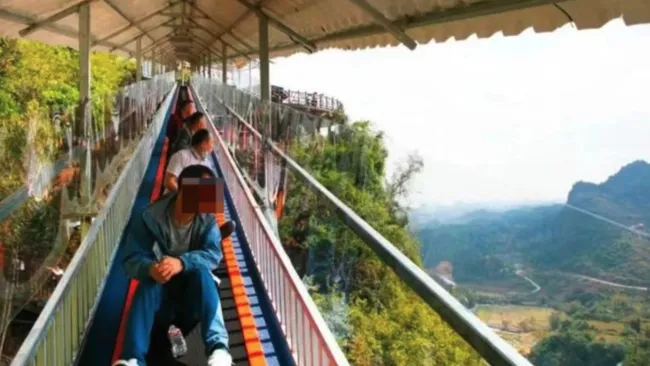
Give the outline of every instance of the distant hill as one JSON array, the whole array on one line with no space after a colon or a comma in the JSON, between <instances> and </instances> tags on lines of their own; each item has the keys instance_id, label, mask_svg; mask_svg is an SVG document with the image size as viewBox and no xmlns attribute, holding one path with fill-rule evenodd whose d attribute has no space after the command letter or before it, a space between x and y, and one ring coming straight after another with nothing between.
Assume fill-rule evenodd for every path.
<instances>
[{"instance_id":1,"label":"distant hill","mask_svg":"<svg viewBox=\"0 0 650 366\"><path fill-rule=\"evenodd\" d=\"M496 213L502 213L510 210L552 204L547 202L528 202L495 202L465 203L461 202L445 205L425 205L412 210L409 214L409 222L411 226L417 229L434 224L454 224L467 222L472 220L472 215L478 215L483 212L489 215Z\"/></svg>"},{"instance_id":2,"label":"distant hill","mask_svg":"<svg viewBox=\"0 0 650 366\"><path fill-rule=\"evenodd\" d=\"M521 208L504 212L481 210L471 212L456 218L452 224L440 224L423 226L418 230L424 264L429 268L433 268L442 261L450 261L453 266L453 276L456 281L474 281L484 279L498 279L513 271L515 264L520 263L532 268L553 269L589 275L641 280L650 280L650 242L646 237L607 222L606 219L643 232L650 226L650 163L638 161L627 165L601 184L577 182L569 193L566 205L551 205Z\"/></svg>"}]
</instances>

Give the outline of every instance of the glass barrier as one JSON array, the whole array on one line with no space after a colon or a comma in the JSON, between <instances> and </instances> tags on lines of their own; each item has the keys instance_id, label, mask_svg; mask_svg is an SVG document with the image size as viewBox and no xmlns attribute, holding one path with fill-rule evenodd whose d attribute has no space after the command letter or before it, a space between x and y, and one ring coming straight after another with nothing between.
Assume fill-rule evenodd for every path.
<instances>
[{"instance_id":1,"label":"glass barrier","mask_svg":"<svg viewBox=\"0 0 650 366\"><path fill-rule=\"evenodd\" d=\"M232 198L258 270L261 276L296 363L302 365L348 365L333 336L329 331L312 300L296 274L272 229L265 220L264 213L260 208L236 162L213 122L209 126L215 140L215 153L222 169Z\"/></svg>"},{"instance_id":2,"label":"glass barrier","mask_svg":"<svg viewBox=\"0 0 650 366\"><path fill-rule=\"evenodd\" d=\"M0 281L2 312L0 316L0 329L4 329L1 341L3 358L12 359L42 312L66 272L74 263L75 254L84 241L84 235L97 221L118 179L128 165L149 128L158 107L174 84L170 75L161 75L153 79L127 86L114 95L97 96L92 102L91 123L87 126L82 126L77 108L30 114L23 130L11 120L1 121L0 125L7 133L0 132L0 152L4 155L0 162L9 179L0 183ZM95 298L87 297L77 310L89 312ZM102 250L113 249L114 242L106 242ZM84 263L86 272L100 269ZM86 289L89 295L98 289ZM74 306L68 299L65 306ZM103 277L92 277L99 281Z\"/></svg>"},{"instance_id":3,"label":"glass barrier","mask_svg":"<svg viewBox=\"0 0 650 366\"><path fill-rule=\"evenodd\" d=\"M394 323L370 316L376 308L361 307L363 316L351 321L356 297L389 313L389 301L377 297L392 275L370 259L377 254L404 280L412 271L386 259L395 258L396 253L387 251L371 235L361 236L376 251L359 250L356 244L364 230L341 209L336 216L331 213L332 197L312 194L317 185L324 185L335 198L344 202L450 293L464 308L475 316L535 365L646 365L650 355L650 217L650 167L639 141L630 131L645 136L643 126L629 124L616 132L628 136L629 147L611 156L618 164L606 171L591 155L605 156L598 150L587 150L583 146L598 146L581 133L553 131L561 138L585 149L580 156L587 170L598 166L603 181L588 183L576 172L575 184L567 183L562 198L552 201L533 196L521 204L494 204L429 207L408 211L398 203L409 174L417 172L422 162L415 157L397 171L394 179L384 180L386 151L382 135L366 123L348 123L342 115L319 116L275 103L263 107L255 96L210 81L196 80L197 89L215 106L221 101L231 109L222 119L223 136L246 176L259 169L245 157L268 153L250 141L252 135L261 138L247 126L271 138L278 148L273 157L264 157L264 179L254 180L261 202L266 193L279 219L279 232L283 244L299 275L313 284L312 295L351 361L362 364L399 364L398 353L389 354L383 339ZM400 310L408 314L420 300L409 298ZM365 332L370 325L359 320L366 316L383 327ZM298 163L285 171L283 153ZM453 141L468 150L476 139ZM505 179L497 182L500 187L514 187L515 183ZM433 306L442 319L449 320L449 314ZM533 142L548 144L550 140L530 137ZM356 321L365 329L348 329ZM462 331L457 332L470 343L475 342ZM316 179L307 182L301 169ZM527 151L537 151L541 146L526 146ZM422 297L423 287L411 287ZM409 245L415 235L420 245ZM323 307L318 291L325 293ZM503 146L492 146L496 152L503 151ZM363 358L362 349L374 358ZM462 353L463 347L449 346ZM529 135L518 131L525 141ZM603 148L612 141L608 135ZM472 343L481 356L488 357ZM343 235L351 227L355 232ZM410 364L420 362L406 358ZM401 332L408 334L408 325ZM537 177L541 181L551 177Z\"/></svg>"},{"instance_id":4,"label":"glass barrier","mask_svg":"<svg viewBox=\"0 0 650 366\"><path fill-rule=\"evenodd\" d=\"M286 174L286 196L279 222L280 239L287 254L330 329L345 352L351 365L436 365L479 366L487 363L426 303L354 232L349 228L329 202L313 192L309 185L289 170ZM356 184L351 181L331 189L333 193L346 202L415 263L421 265L417 241L409 236L405 223L390 219L389 204L362 182Z\"/></svg>"},{"instance_id":5,"label":"glass barrier","mask_svg":"<svg viewBox=\"0 0 650 366\"><path fill-rule=\"evenodd\" d=\"M530 364L490 330L446 291L426 276L422 269L417 241L410 235L405 210L395 201L401 187L385 188L383 163L386 152L381 140L381 134L372 132L368 124L339 124L273 103L260 112L260 101L245 93L195 77L194 83L200 96L221 119L216 125L224 137L224 141L246 180L253 187L263 205L268 195L273 214L265 207L266 218L271 222L280 219L278 226L282 244L299 274L308 277L305 266L315 246L322 245L322 250L337 251L336 245L343 245L341 257L368 259L369 263L352 261L342 269L358 276L349 281L358 293L339 293L334 282L346 280L327 278L324 299L353 297L360 304L370 300L370 307L360 306L359 314L375 311L398 329L398 302L391 303L394 309L390 314L382 307L387 300L375 298L393 290L400 294L405 293L401 304L422 304L423 308L412 311L424 317L416 321L431 324L436 333L444 334L435 325L432 315L449 334L459 333L493 365L525 365ZM449 350L458 350L455 355L429 354L425 357L416 351L417 341L401 352L416 357L402 356L407 364L437 364L469 364L482 362L475 352L457 336L448 340ZM362 364L403 364L396 356L381 355L388 344L378 345L376 338L362 340L365 348L357 354L349 347L348 339L337 336L348 357ZM273 148L262 148L259 130L264 131L278 143ZM313 230L319 234L310 238L310 231L301 232L318 215L325 215L319 224L314 224ZM226 111L220 106L222 95L231 101ZM389 281L396 289L386 290L383 281ZM287 222L285 217L290 211L297 216ZM327 133L318 133L322 126L329 126ZM323 286L323 278L314 285L320 290ZM296 161L288 163L285 152ZM440 316L455 329L442 324ZM250 117L246 123L239 112ZM385 237L374 231L370 225L376 227ZM332 260L316 265L326 267ZM364 353L369 353L368 358L358 358ZM312 203L308 197L318 197ZM351 206L343 208L342 201ZM423 310L430 312L427 318ZM337 221L342 216L346 221ZM368 347L376 347L372 352Z\"/></svg>"}]
</instances>

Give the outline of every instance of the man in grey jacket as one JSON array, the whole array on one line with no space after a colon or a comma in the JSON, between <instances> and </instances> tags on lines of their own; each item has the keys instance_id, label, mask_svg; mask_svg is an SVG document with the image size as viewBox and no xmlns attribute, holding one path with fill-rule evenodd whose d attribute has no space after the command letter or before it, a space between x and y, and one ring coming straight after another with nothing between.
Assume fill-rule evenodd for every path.
<instances>
[{"instance_id":1,"label":"man in grey jacket","mask_svg":"<svg viewBox=\"0 0 650 366\"><path fill-rule=\"evenodd\" d=\"M220 231L214 213L200 213L190 201L192 191L184 189L191 178L213 178L214 174L209 168L201 165L193 165L184 169L179 176L179 192L167 195L148 206L142 214L133 218L128 229L124 267L128 276L139 281L128 315L122 354L115 365L134 366L143 366L150 342L150 334L156 317L174 318L174 324L201 324L201 331L209 366L230 366L232 362L228 349L228 334L225 326L217 288L212 275L222 258Z\"/></svg>"}]
</instances>

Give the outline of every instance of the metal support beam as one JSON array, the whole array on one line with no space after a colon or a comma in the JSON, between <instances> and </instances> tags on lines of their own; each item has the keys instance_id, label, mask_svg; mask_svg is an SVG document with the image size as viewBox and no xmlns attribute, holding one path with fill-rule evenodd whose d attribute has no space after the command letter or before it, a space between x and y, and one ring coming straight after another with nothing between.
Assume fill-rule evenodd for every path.
<instances>
[{"instance_id":1,"label":"metal support beam","mask_svg":"<svg viewBox=\"0 0 650 366\"><path fill-rule=\"evenodd\" d=\"M77 40L79 37L79 30L67 26L52 24L45 24L40 27L53 33ZM28 16L9 11L0 7L0 19L2 19L17 23L21 23L25 25L36 23L38 20ZM119 49L130 55L131 51L113 43L104 41L99 43L99 45L107 47L113 47L113 49ZM92 34L91 39L92 41Z\"/></svg>"},{"instance_id":2,"label":"metal support beam","mask_svg":"<svg viewBox=\"0 0 650 366\"><path fill-rule=\"evenodd\" d=\"M156 52L155 48L151 50L151 72L150 76L152 77L156 75Z\"/></svg>"},{"instance_id":3,"label":"metal support beam","mask_svg":"<svg viewBox=\"0 0 650 366\"><path fill-rule=\"evenodd\" d=\"M225 43L222 43L222 54L221 63L222 69L221 67L222 73L222 82L225 86L227 83L227 47Z\"/></svg>"},{"instance_id":4,"label":"metal support beam","mask_svg":"<svg viewBox=\"0 0 650 366\"><path fill-rule=\"evenodd\" d=\"M85 0L81 2L60 11L42 20L38 21L19 31L19 35L22 37L25 37L30 34L42 27L46 25L50 24L67 17L79 11L80 11L81 7L87 5L96 0Z\"/></svg>"},{"instance_id":5,"label":"metal support beam","mask_svg":"<svg viewBox=\"0 0 650 366\"><path fill-rule=\"evenodd\" d=\"M91 16L89 2L78 7L79 13L78 17L79 41L79 91L80 101L81 123L83 134L83 140L86 142L85 171L81 173L81 204L86 205L90 203L90 199L92 195L91 172L91 139L90 137L92 129L91 124L91 85L90 42Z\"/></svg>"},{"instance_id":6,"label":"metal support beam","mask_svg":"<svg viewBox=\"0 0 650 366\"><path fill-rule=\"evenodd\" d=\"M98 45L102 42L104 42L112 38L119 36L133 27L139 26L141 24L171 8L181 1L177 1L170 3L166 6L144 17L134 21L133 24L124 27L111 34L96 41L92 45L93 47ZM146 32L150 32L154 29L150 29Z\"/></svg>"},{"instance_id":7,"label":"metal support beam","mask_svg":"<svg viewBox=\"0 0 650 366\"><path fill-rule=\"evenodd\" d=\"M393 23L400 28L406 30L458 21L485 16L532 8L556 3L556 0L503 0L501 1L482 1L442 11L437 9L421 15L413 16L405 16L399 19L393 21ZM386 29L377 24L370 24L349 29L345 29L340 31L319 37L315 37L309 40L315 44L329 43L379 35L386 33ZM295 43L286 43L284 44L275 46L270 50L271 52L292 50L296 48ZM254 52L248 54L250 57L256 54Z\"/></svg>"},{"instance_id":8,"label":"metal support beam","mask_svg":"<svg viewBox=\"0 0 650 366\"><path fill-rule=\"evenodd\" d=\"M135 20L134 20L129 16L122 11L118 6L114 4L112 0L104 0L105 3L115 11L118 15L130 23L128 24L137 28L145 35L150 39L153 41L153 39L139 24L135 24Z\"/></svg>"},{"instance_id":9,"label":"metal support beam","mask_svg":"<svg viewBox=\"0 0 650 366\"><path fill-rule=\"evenodd\" d=\"M165 12L160 14L163 16L171 17L174 18L178 18L183 17L186 15L184 13L174 12ZM198 19L209 19L204 15L193 15L193 18ZM191 6L193 6L193 4L188 4Z\"/></svg>"},{"instance_id":10,"label":"metal support beam","mask_svg":"<svg viewBox=\"0 0 650 366\"><path fill-rule=\"evenodd\" d=\"M317 46L306 38L302 36L287 26L279 20L262 10L262 8L256 5L249 4L246 0L235 0L255 13L259 17L257 18L264 17L268 19L268 23L274 26L275 28L289 36L291 39L305 47L311 54L317 50Z\"/></svg>"},{"instance_id":11,"label":"metal support beam","mask_svg":"<svg viewBox=\"0 0 650 366\"><path fill-rule=\"evenodd\" d=\"M235 41L241 44L246 47L250 51L255 51L254 47L251 44L235 34L234 29L226 29L226 26L217 21L208 14L193 3L188 3L192 8L209 20L219 28L221 27L222 33L217 36L211 43L213 44L216 40L223 42L222 36L225 34L229 34ZM193 18L197 18L194 15Z\"/></svg>"},{"instance_id":12,"label":"metal support beam","mask_svg":"<svg viewBox=\"0 0 650 366\"><path fill-rule=\"evenodd\" d=\"M198 28L204 31L215 39L218 38L216 34L211 31L211 30L200 24L191 18L186 18L189 22L193 24ZM226 45L235 51L243 55L245 54L245 53L222 39L220 39L221 43ZM250 60L251 59L247 56L242 56L245 57Z\"/></svg>"},{"instance_id":13,"label":"metal support beam","mask_svg":"<svg viewBox=\"0 0 650 366\"><path fill-rule=\"evenodd\" d=\"M258 32L259 40L260 84L260 96L263 103L269 102L270 98L269 57L269 28L268 30L269 23L268 18L263 15L258 15Z\"/></svg>"},{"instance_id":14,"label":"metal support beam","mask_svg":"<svg viewBox=\"0 0 650 366\"><path fill-rule=\"evenodd\" d=\"M417 47L417 43L402 30L388 19L379 11L371 5L365 0L347 0L352 3L358 7L384 28L409 49L413 50Z\"/></svg>"},{"instance_id":15,"label":"metal support beam","mask_svg":"<svg viewBox=\"0 0 650 366\"><path fill-rule=\"evenodd\" d=\"M151 32L159 28L164 26L169 23L170 23L174 21L173 19L166 22L147 29L148 32ZM136 39L142 36L142 32L136 36L126 41L119 45L120 46L125 46L131 43ZM151 45L147 46L147 50L154 46L156 42L163 38L172 34L172 31L164 36L155 40Z\"/></svg>"},{"instance_id":16,"label":"metal support beam","mask_svg":"<svg viewBox=\"0 0 650 366\"><path fill-rule=\"evenodd\" d=\"M212 54L208 54L208 75L207 75L210 80L212 77Z\"/></svg>"},{"instance_id":17,"label":"metal support beam","mask_svg":"<svg viewBox=\"0 0 650 366\"><path fill-rule=\"evenodd\" d=\"M169 41L172 34L172 32L170 32L165 35L157 39L156 40L156 41L151 44L150 44L141 51L146 52L147 52L155 47L161 47L164 43L165 41Z\"/></svg>"},{"instance_id":18,"label":"metal support beam","mask_svg":"<svg viewBox=\"0 0 650 366\"><path fill-rule=\"evenodd\" d=\"M190 43L192 44L196 44L202 47L206 50L217 55L221 55L221 53L214 48L208 45L204 40L197 36L192 32L189 32L189 34L192 38Z\"/></svg>"},{"instance_id":19,"label":"metal support beam","mask_svg":"<svg viewBox=\"0 0 650 366\"><path fill-rule=\"evenodd\" d=\"M137 38L136 43L136 82L140 82L142 78L142 55L141 38Z\"/></svg>"}]
</instances>

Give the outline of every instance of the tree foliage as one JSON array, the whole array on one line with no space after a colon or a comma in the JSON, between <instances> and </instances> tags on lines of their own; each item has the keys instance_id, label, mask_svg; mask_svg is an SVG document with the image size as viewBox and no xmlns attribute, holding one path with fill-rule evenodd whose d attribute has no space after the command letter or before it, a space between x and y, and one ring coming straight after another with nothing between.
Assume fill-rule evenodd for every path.
<instances>
[{"instance_id":1,"label":"tree foliage","mask_svg":"<svg viewBox=\"0 0 650 366\"><path fill-rule=\"evenodd\" d=\"M52 111L68 110L70 119L79 102L79 56L77 51L64 47L52 46L35 41L17 40L0 38L0 169L5 174L0 184L0 200L24 184L24 162L29 146L37 151L41 160L52 160L59 153L57 143L59 138L52 124ZM133 62L108 53L92 53L91 58L91 95L94 115L97 123L103 122L102 116L120 87L131 80L136 67ZM30 133L34 135L32 139L28 138Z\"/></svg>"},{"instance_id":2,"label":"tree foliage","mask_svg":"<svg viewBox=\"0 0 650 366\"><path fill-rule=\"evenodd\" d=\"M76 117L75 111L79 102L79 56L77 51L67 48L47 45L38 42L0 38L0 170L3 174L0 184L0 201L15 193L17 206L8 205L12 214L0 223L0 248L2 252L0 260L5 282L5 296L0 303L0 307L7 309L0 318L0 327L14 345L21 343L25 333L13 334L9 325L13 317L30 298L20 291L12 293L13 284L22 283L27 290L43 285L42 280L49 278L36 275L45 266L61 264L60 259L67 250L69 254L77 247L66 241L62 233L61 212L61 189L66 184L54 178L49 191L38 199L34 197L21 198L20 194L34 170L60 157L70 147L64 147L60 128L53 121L53 112L64 113L62 118L71 124ZM102 125L106 113L112 107L113 97L125 83L131 80L135 67L133 62L105 53L93 53L91 57L91 102L95 131ZM15 349L0 343L3 356L11 356Z\"/></svg>"},{"instance_id":3,"label":"tree foliage","mask_svg":"<svg viewBox=\"0 0 650 366\"><path fill-rule=\"evenodd\" d=\"M354 365L479 365L479 357L423 301L401 282L390 268L381 262L375 253L355 234L340 221L333 210L299 181L292 179L283 217L280 222L280 234L286 249L300 274L308 277L311 291L321 311ZM318 137L292 146L290 150L293 157L326 187L416 263L420 265L419 242L408 232L406 215L401 215L397 197L406 193L409 180L423 165L414 158L391 183L386 184L385 171L387 154L382 135L371 130L369 121L343 125L327 137Z\"/></svg>"}]
</instances>

